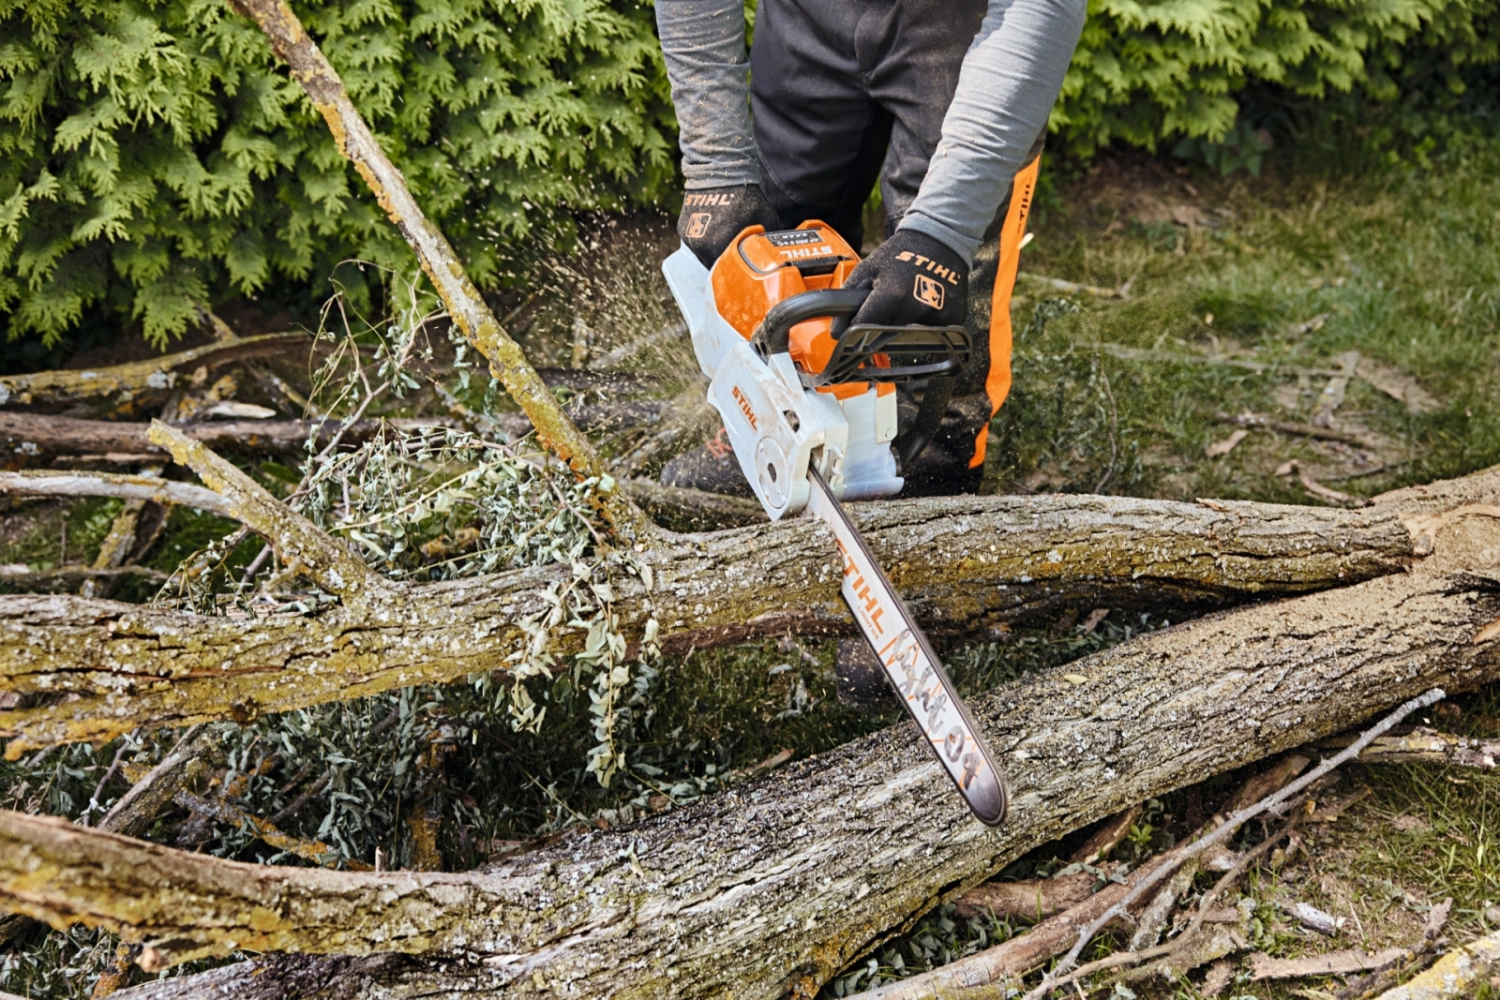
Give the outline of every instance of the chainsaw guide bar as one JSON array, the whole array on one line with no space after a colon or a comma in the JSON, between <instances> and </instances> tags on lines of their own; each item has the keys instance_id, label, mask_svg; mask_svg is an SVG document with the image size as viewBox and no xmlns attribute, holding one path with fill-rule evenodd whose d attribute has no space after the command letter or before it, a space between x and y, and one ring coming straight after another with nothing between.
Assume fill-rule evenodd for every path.
<instances>
[{"instance_id":1,"label":"chainsaw guide bar","mask_svg":"<svg viewBox=\"0 0 1500 1000\"><path fill-rule=\"evenodd\" d=\"M831 528L844 560L842 594L908 714L913 719L977 819L991 826L1001 824L1008 808L1005 784L970 716L925 635L875 559L864 540L815 468L808 471L812 487L807 511Z\"/></svg>"}]
</instances>

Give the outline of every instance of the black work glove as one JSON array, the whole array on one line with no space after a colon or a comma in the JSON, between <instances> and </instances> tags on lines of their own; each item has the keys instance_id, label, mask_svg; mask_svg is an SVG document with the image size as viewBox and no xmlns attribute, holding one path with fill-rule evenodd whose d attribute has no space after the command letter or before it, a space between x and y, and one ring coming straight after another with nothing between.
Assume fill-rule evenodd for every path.
<instances>
[{"instance_id":1,"label":"black work glove","mask_svg":"<svg viewBox=\"0 0 1500 1000\"><path fill-rule=\"evenodd\" d=\"M679 236L705 266L711 268L733 239L746 227L758 224L770 231L779 229L779 217L766 198L760 186L752 184L710 189L690 190L685 192L677 227Z\"/></svg>"},{"instance_id":2,"label":"black work glove","mask_svg":"<svg viewBox=\"0 0 1500 1000\"><path fill-rule=\"evenodd\" d=\"M957 252L938 240L915 230L899 230L859 264L845 283L846 288L869 288L871 293L851 322L883 326L925 325L930 326L962 326L967 318L968 269Z\"/></svg>"}]
</instances>

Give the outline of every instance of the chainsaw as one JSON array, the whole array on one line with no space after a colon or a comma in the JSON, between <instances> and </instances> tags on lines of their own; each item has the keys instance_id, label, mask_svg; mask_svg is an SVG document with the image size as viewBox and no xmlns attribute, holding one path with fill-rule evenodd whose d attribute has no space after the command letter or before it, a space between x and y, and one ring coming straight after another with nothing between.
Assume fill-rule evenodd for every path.
<instances>
[{"instance_id":1,"label":"chainsaw","mask_svg":"<svg viewBox=\"0 0 1500 1000\"><path fill-rule=\"evenodd\" d=\"M663 271L687 325L699 365L710 381L708 400L719 413L739 466L772 521L806 511L830 527L844 559L842 594L896 692L975 816L988 825L1000 824L1008 807L1004 782L977 729L927 639L842 506L842 502L896 495L905 483L900 473L927 444L951 393L951 384L969 362L973 340L963 327L850 325L869 291L843 287L860 258L831 226L810 220L792 231L768 232L756 225L743 230L709 270L684 244L664 261ZM911 429L897 434L897 386L926 380L924 399Z\"/></svg>"}]
</instances>

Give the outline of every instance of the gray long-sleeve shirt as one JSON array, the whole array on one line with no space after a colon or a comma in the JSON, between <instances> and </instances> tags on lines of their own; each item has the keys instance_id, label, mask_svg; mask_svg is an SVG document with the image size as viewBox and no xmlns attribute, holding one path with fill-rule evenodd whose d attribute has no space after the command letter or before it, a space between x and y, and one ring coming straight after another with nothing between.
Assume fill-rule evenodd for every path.
<instances>
[{"instance_id":1,"label":"gray long-sleeve shirt","mask_svg":"<svg viewBox=\"0 0 1500 1000\"><path fill-rule=\"evenodd\" d=\"M899 228L920 231L945 243L970 261L1038 135L1044 130L1082 28L1087 0L989 0L986 16L962 64L958 86L943 123L942 136L917 197L899 223ZM657 0L657 21L680 127L684 174L688 190L761 182L750 118L742 0Z\"/></svg>"}]
</instances>

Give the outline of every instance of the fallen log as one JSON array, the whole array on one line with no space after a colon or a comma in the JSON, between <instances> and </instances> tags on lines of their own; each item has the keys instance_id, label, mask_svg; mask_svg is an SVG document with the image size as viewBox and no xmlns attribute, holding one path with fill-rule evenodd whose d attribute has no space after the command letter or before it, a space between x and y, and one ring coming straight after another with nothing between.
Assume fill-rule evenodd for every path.
<instances>
[{"instance_id":1,"label":"fallen log","mask_svg":"<svg viewBox=\"0 0 1500 1000\"><path fill-rule=\"evenodd\" d=\"M1376 741L1361 754L1360 760L1365 763L1415 763L1448 765L1488 770L1495 768L1497 758L1500 758L1500 740L1477 738L1472 739L1440 732L1424 726L1416 726L1408 732L1388 736ZM1347 739L1324 740L1319 747L1333 749L1347 744Z\"/></svg>"},{"instance_id":2,"label":"fallen log","mask_svg":"<svg viewBox=\"0 0 1500 1000\"><path fill-rule=\"evenodd\" d=\"M1477 995L1487 979L1493 985L1493 975L1500 962L1500 932L1491 932L1445 954L1428 969L1414 976L1404 984L1381 993L1376 1000L1459 1000Z\"/></svg>"},{"instance_id":3,"label":"fallen log","mask_svg":"<svg viewBox=\"0 0 1500 1000\"><path fill-rule=\"evenodd\" d=\"M246 621L67 596L0 596L0 730L11 737L8 754L57 742L104 739L139 726L179 725L227 717L235 720L422 683L446 682L498 667L530 641L521 623L548 607L542 592L569 579L570 568L562 565L424 585L367 584L364 596L312 616L274 615ZM1304 593L1401 571L1409 563L1410 535L1395 513L1216 502L1200 504L1090 496L1045 498L963 497L854 505L854 516L901 593L927 627L939 634L971 633L1076 607L1148 608L1185 614L1274 594ZM667 536L633 560L649 569L650 587L614 556L615 609L626 636L639 636L654 617L665 649L679 652L776 634L846 634L852 627L839 593L841 568L831 536L813 520L801 518L711 534ZM292 551L340 553L338 544L282 505L243 486L235 512L276 543L285 561ZM554 650L563 655L581 648L582 631L564 631L554 636ZM244 478L230 466L213 472L197 450L200 475ZM303 559L333 593L340 589L316 558ZM347 564L335 576L352 581L356 567Z\"/></svg>"},{"instance_id":4,"label":"fallen log","mask_svg":"<svg viewBox=\"0 0 1500 1000\"><path fill-rule=\"evenodd\" d=\"M1413 571L1344 588L1219 614L1138 638L1065 667L1044 671L974 701L974 715L1008 771L1013 797L1011 819L996 831L970 819L914 731L901 725L637 826L590 833L460 876L253 869L21 816L5 816L0 891L17 910L61 925L81 918L151 942L156 961L263 946L354 954L421 950L422 958L270 958L136 989L134 998L288 996L319 982L318 995L392 997L412 994L523 997L629 994L636 997L810 995L836 971L934 905L983 880L1028 849L1144 799L1345 729L1390 704L1437 685L1460 691L1500 677L1500 641L1475 639L1500 613L1500 589L1427 562Z\"/></svg>"},{"instance_id":5,"label":"fallen log","mask_svg":"<svg viewBox=\"0 0 1500 1000\"><path fill-rule=\"evenodd\" d=\"M307 334L295 332L270 334L218 342L149 360L93 369L51 371L33 374L0 376L0 406L56 407L85 400L134 395L143 392L165 392L175 386L182 372L204 367L210 370L228 363L280 353L294 346L311 344Z\"/></svg>"}]
</instances>

